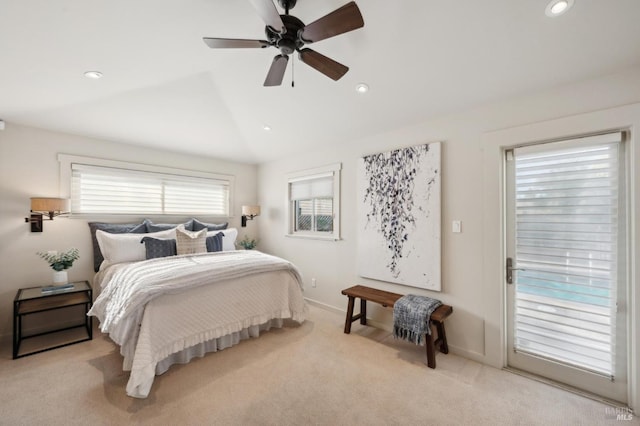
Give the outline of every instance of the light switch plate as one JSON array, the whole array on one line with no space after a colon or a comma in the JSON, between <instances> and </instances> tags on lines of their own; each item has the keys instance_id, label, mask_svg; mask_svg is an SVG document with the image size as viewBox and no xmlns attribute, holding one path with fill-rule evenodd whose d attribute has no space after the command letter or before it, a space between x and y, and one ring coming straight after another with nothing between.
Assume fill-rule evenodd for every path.
<instances>
[{"instance_id":1,"label":"light switch plate","mask_svg":"<svg viewBox=\"0 0 640 426\"><path fill-rule=\"evenodd\" d=\"M453 220L455 221L452 221L452 232L455 233L461 233L461 221L457 220Z\"/></svg>"}]
</instances>

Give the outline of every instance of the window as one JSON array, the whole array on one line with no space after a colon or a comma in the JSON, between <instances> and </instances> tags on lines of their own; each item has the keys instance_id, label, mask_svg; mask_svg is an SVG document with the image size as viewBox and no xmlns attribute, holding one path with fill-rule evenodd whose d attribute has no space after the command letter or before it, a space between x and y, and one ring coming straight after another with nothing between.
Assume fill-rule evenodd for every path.
<instances>
[{"instance_id":1,"label":"window","mask_svg":"<svg viewBox=\"0 0 640 426\"><path fill-rule=\"evenodd\" d=\"M110 214L189 215L194 214L220 216L229 216L230 196L233 177L193 171L174 169L111 161L61 155L63 182L66 174L70 183L71 213L76 214Z\"/></svg>"},{"instance_id":2,"label":"window","mask_svg":"<svg viewBox=\"0 0 640 426\"><path fill-rule=\"evenodd\" d=\"M288 201L288 236L294 236L316 238L339 239L339 214L340 164L289 174L287 191Z\"/></svg>"}]
</instances>

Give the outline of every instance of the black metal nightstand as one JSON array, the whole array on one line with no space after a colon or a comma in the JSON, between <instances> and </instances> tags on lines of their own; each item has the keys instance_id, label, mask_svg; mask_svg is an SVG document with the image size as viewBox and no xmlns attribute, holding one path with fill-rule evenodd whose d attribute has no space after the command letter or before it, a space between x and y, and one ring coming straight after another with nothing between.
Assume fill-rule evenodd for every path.
<instances>
[{"instance_id":1,"label":"black metal nightstand","mask_svg":"<svg viewBox=\"0 0 640 426\"><path fill-rule=\"evenodd\" d=\"M25 288L18 290L14 302L13 331L13 359L42 352L85 341L92 339L92 318L86 315L92 305L92 288L87 281L72 282L65 286L49 287L39 287ZM22 321L25 316L52 310L67 308L84 305L84 318L82 324L60 328L56 328L46 331L26 336L22 335ZM21 354L19 353L22 340L82 327L86 329L87 337Z\"/></svg>"}]
</instances>

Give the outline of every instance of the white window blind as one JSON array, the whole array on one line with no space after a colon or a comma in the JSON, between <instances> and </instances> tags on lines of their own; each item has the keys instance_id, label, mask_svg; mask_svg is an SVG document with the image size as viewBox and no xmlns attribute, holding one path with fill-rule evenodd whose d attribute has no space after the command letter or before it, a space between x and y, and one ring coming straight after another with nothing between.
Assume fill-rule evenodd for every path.
<instances>
[{"instance_id":1,"label":"white window blind","mask_svg":"<svg viewBox=\"0 0 640 426\"><path fill-rule=\"evenodd\" d=\"M300 200L318 198L333 198L333 173L329 174L325 174L307 177L300 179L296 179L290 180L290 200Z\"/></svg>"},{"instance_id":2,"label":"white window blind","mask_svg":"<svg viewBox=\"0 0 640 426\"><path fill-rule=\"evenodd\" d=\"M72 163L71 190L71 213L130 214L171 214L175 215L186 214L229 215L229 182L225 180L127 169Z\"/></svg>"},{"instance_id":3,"label":"white window blind","mask_svg":"<svg viewBox=\"0 0 640 426\"><path fill-rule=\"evenodd\" d=\"M518 269L516 284L515 331L515 349L605 375L613 376L615 355L617 264L619 220L619 145L621 133L595 137L604 143L585 143L572 147L562 146L558 150L539 152L525 147L514 151L516 164L516 262Z\"/></svg>"}]
</instances>

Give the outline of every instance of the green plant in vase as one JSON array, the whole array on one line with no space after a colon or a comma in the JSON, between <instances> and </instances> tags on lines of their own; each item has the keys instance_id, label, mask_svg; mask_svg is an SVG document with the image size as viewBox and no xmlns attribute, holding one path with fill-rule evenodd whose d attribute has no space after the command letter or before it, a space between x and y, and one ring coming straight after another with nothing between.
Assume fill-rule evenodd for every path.
<instances>
[{"instance_id":1,"label":"green plant in vase","mask_svg":"<svg viewBox=\"0 0 640 426\"><path fill-rule=\"evenodd\" d=\"M257 246L258 242L258 241L254 239L250 239L246 234L243 239L238 242L238 245L242 247L246 250L250 250L255 248Z\"/></svg>"},{"instance_id":2,"label":"green plant in vase","mask_svg":"<svg viewBox=\"0 0 640 426\"><path fill-rule=\"evenodd\" d=\"M79 258L79 250L76 248L72 248L65 252L59 253L56 251L38 252L37 254L46 261L48 262L50 267L55 271L62 271L70 268L73 264L73 262Z\"/></svg>"},{"instance_id":3,"label":"green plant in vase","mask_svg":"<svg viewBox=\"0 0 640 426\"><path fill-rule=\"evenodd\" d=\"M79 258L79 250L76 248L72 248L67 251L60 253L56 251L38 252L36 253L45 260L54 271L53 278L53 284L64 284L68 283L68 276L66 270L72 267L74 261Z\"/></svg>"}]
</instances>

